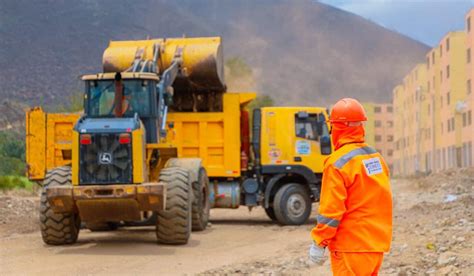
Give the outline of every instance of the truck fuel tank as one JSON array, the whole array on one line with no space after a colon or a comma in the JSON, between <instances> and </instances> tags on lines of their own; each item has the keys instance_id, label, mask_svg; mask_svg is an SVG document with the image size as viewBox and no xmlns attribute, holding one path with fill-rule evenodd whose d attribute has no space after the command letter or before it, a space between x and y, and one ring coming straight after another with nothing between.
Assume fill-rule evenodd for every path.
<instances>
[{"instance_id":1,"label":"truck fuel tank","mask_svg":"<svg viewBox=\"0 0 474 276\"><path fill-rule=\"evenodd\" d=\"M211 206L211 208L238 208L240 203L240 182L213 182L215 183L210 183L209 187L210 193L209 197Z\"/></svg>"}]
</instances>

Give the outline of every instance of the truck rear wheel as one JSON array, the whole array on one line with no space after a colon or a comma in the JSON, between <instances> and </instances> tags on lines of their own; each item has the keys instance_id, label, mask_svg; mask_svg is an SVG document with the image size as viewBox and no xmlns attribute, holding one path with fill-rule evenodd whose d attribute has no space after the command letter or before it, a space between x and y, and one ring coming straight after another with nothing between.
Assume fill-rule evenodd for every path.
<instances>
[{"instance_id":1,"label":"truck rear wheel","mask_svg":"<svg viewBox=\"0 0 474 276\"><path fill-rule=\"evenodd\" d=\"M285 225L300 225L306 222L310 215L312 206L310 197L307 190L302 185L294 183L290 183L285 185L278 190L275 196L274 201L273 207L275 212L275 215L279 223Z\"/></svg>"},{"instance_id":2,"label":"truck rear wheel","mask_svg":"<svg viewBox=\"0 0 474 276\"><path fill-rule=\"evenodd\" d=\"M193 183L193 193L192 216L192 231L201 231L206 229L208 223L210 210L209 193L209 181L206 170L202 166L199 170L198 178L198 182Z\"/></svg>"},{"instance_id":3,"label":"truck rear wheel","mask_svg":"<svg viewBox=\"0 0 474 276\"><path fill-rule=\"evenodd\" d=\"M80 228L80 219L78 215L74 213L54 213L46 197L46 188L56 186L66 186L71 185L71 168L68 166L64 166L48 171L45 177L43 189L41 194L40 209L40 222L42 238L45 243L51 245L57 245L72 244L76 242L77 240Z\"/></svg>"},{"instance_id":4,"label":"truck rear wheel","mask_svg":"<svg viewBox=\"0 0 474 276\"><path fill-rule=\"evenodd\" d=\"M192 190L189 178L189 174L187 170L179 167L171 167L167 168L163 168L160 173L160 181L167 183L166 200L166 209L157 212L158 217L156 225L156 235L159 243L168 244L186 244L190 237L192 221Z\"/></svg>"}]
</instances>

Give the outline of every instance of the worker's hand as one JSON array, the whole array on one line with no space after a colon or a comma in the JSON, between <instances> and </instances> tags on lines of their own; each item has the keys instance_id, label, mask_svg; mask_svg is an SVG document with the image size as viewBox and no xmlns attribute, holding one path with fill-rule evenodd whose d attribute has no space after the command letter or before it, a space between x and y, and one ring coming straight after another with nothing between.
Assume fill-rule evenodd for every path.
<instances>
[{"instance_id":1,"label":"worker's hand","mask_svg":"<svg viewBox=\"0 0 474 276\"><path fill-rule=\"evenodd\" d=\"M323 265L327 258L327 256L324 256L325 252L325 248L319 246L313 242L309 250L309 260L310 264L319 266Z\"/></svg>"}]
</instances>

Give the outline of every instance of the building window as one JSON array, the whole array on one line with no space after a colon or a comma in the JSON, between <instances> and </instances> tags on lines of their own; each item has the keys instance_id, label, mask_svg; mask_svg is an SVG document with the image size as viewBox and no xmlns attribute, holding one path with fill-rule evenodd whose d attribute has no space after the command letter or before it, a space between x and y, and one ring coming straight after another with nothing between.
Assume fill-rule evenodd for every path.
<instances>
[{"instance_id":1,"label":"building window","mask_svg":"<svg viewBox=\"0 0 474 276\"><path fill-rule=\"evenodd\" d=\"M389 149L387 152L387 154L389 157L393 156L393 150Z\"/></svg>"},{"instance_id":2,"label":"building window","mask_svg":"<svg viewBox=\"0 0 474 276\"><path fill-rule=\"evenodd\" d=\"M382 126L382 122L379 120L375 120L375 127L381 127Z\"/></svg>"},{"instance_id":3,"label":"building window","mask_svg":"<svg viewBox=\"0 0 474 276\"><path fill-rule=\"evenodd\" d=\"M387 121L387 125L389 128L393 127L393 121Z\"/></svg>"},{"instance_id":4,"label":"building window","mask_svg":"<svg viewBox=\"0 0 474 276\"><path fill-rule=\"evenodd\" d=\"M450 48L450 41L448 37L446 40L446 51L448 52Z\"/></svg>"},{"instance_id":5,"label":"building window","mask_svg":"<svg viewBox=\"0 0 474 276\"><path fill-rule=\"evenodd\" d=\"M435 53L433 50L432 55L432 63L434 66L435 62Z\"/></svg>"},{"instance_id":6,"label":"building window","mask_svg":"<svg viewBox=\"0 0 474 276\"><path fill-rule=\"evenodd\" d=\"M382 139L381 135L375 135L375 142L381 142L382 140Z\"/></svg>"},{"instance_id":7,"label":"building window","mask_svg":"<svg viewBox=\"0 0 474 276\"><path fill-rule=\"evenodd\" d=\"M469 48L468 47L466 57L467 63L470 63L471 59L471 49Z\"/></svg>"},{"instance_id":8,"label":"building window","mask_svg":"<svg viewBox=\"0 0 474 276\"><path fill-rule=\"evenodd\" d=\"M447 121L447 132L449 133L451 130L451 121L449 118Z\"/></svg>"},{"instance_id":9,"label":"building window","mask_svg":"<svg viewBox=\"0 0 474 276\"><path fill-rule=\"evenodd\" d=\"M465 127L467 123L467 112L464 112L462 115L462 119L463 117L462 122L462 126Z\"/></svg>"},{"instance_id":10,"label":"building window","mask_svg":"<svg viewBox=\"0 0 474 276\"><path fill-rule=\"evenodd\" d=\"M446 101L447 99L447 104L449 107L450 103L450 92L448 92L447 94Z\"/></svg>"},{"instance_id":11,"label":"building window","mask_svg":"<svg viewBox=\"0 0 474 276\"><path fill-rule=\"evenodd\" d=\"M393 137L394 139L393 135L388 135L387 138L387 142L393 142Z\"/></svg>"},{"instance_id":12,"label":"building window","mask_svg":"<svg viewBox=\"0 0 474 276\"><path fill-rule=\"evenodd\" d=\"M440 80L442 83L443 79L443 73L444 72L440 71Z\"/></svg>"},{"instance_id":13,"label":"building window","mask_svg":"<svg viewBox=\"0 0 474 276\"><path fill-rule=\"evenodd\" d=\"M430 62L429 55L426 59L427 68L428 70L430 66Z\"/></svg>"},{"instance_id":14,"label":"building window","mask_svg":"<svg viewBox=\"0 0 474 276\"><path fill-rule=\"evenodd\" d=\"M376 113L380 113L381 111L381 107L380 106L376 106L375 108L374 106L374 112Z\"/></svg>"},{"instance_id":15,"label":"building window","mask_svg":"<svg viewBox=\"0 0 474 276\"><path fill-rule=\"evenodd\" d=\"M471 94L472 91L471 88L472 90L471 85L471 80L469 80L471 79L467 80L467 94Z\"/></svg>"},{"instance_id":16,"label":"building window","mask_svg":"<svg viewBox=\"0 0 474 276\"><path fill-rule=\"evenodd\" d=\"M453 116L451 119L451 130L454 131L455 129L455 120Z\"/></svg>"},{"instance_id":17,"label":"building window","mask_svg":"<svg viewBox=\"0 0 474 276\"><path fill-rule=\"evenodd\" d=\"M466 24L467 26L467 31L470 32L471 26L470 21L470 17L468 17L467 20Z\"/></svg>"},{"instance_id":18,"label":"building window","mask_svg":"<svg viewBox=\"0 0 474 276\"><path fill-rule=\"evenodd\" d=\"M448 64L446 67L446 78L449 78L450 76L450 67Z\"/></svg>"},{"instance_id":19,"label":"building window","mask_svg":"<svg viewBox=\"0 0 474 276\"><path fill-rule=\"evenodd\" d=\"M393 108L390 104L388 107L387 105L387 112L392 113L393 112Z\"/></svg>"}]
</instances>

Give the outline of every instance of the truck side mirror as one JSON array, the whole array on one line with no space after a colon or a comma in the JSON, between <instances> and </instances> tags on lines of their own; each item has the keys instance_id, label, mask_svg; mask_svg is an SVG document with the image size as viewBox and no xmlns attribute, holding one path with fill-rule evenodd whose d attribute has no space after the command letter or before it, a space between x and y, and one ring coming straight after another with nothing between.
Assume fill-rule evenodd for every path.
<instances>
[{"instance_id":1,"label":"truck side mirror","mask_svg":"<svg viewBox=\"0 0 474 276\"><path fill-rule=\"evenodd\" d=\"M327 135L323 135L325 136L321 136L320 143L320 150L322 155L327 155L331 154L332 150L331 145L331 140L329 136Z\"/></svg>"},{"instance_id":2,"label":"truck side mirror","mask_svg":"<svg viewBox=\"0 0 474 276\"><path fill-rule=\"evenodd\" d=\"M318 121L316 125L316 128L318 135L322 135L324 134L323 131L323 125L325 122Z\"/></svg>"}]
</instances>

